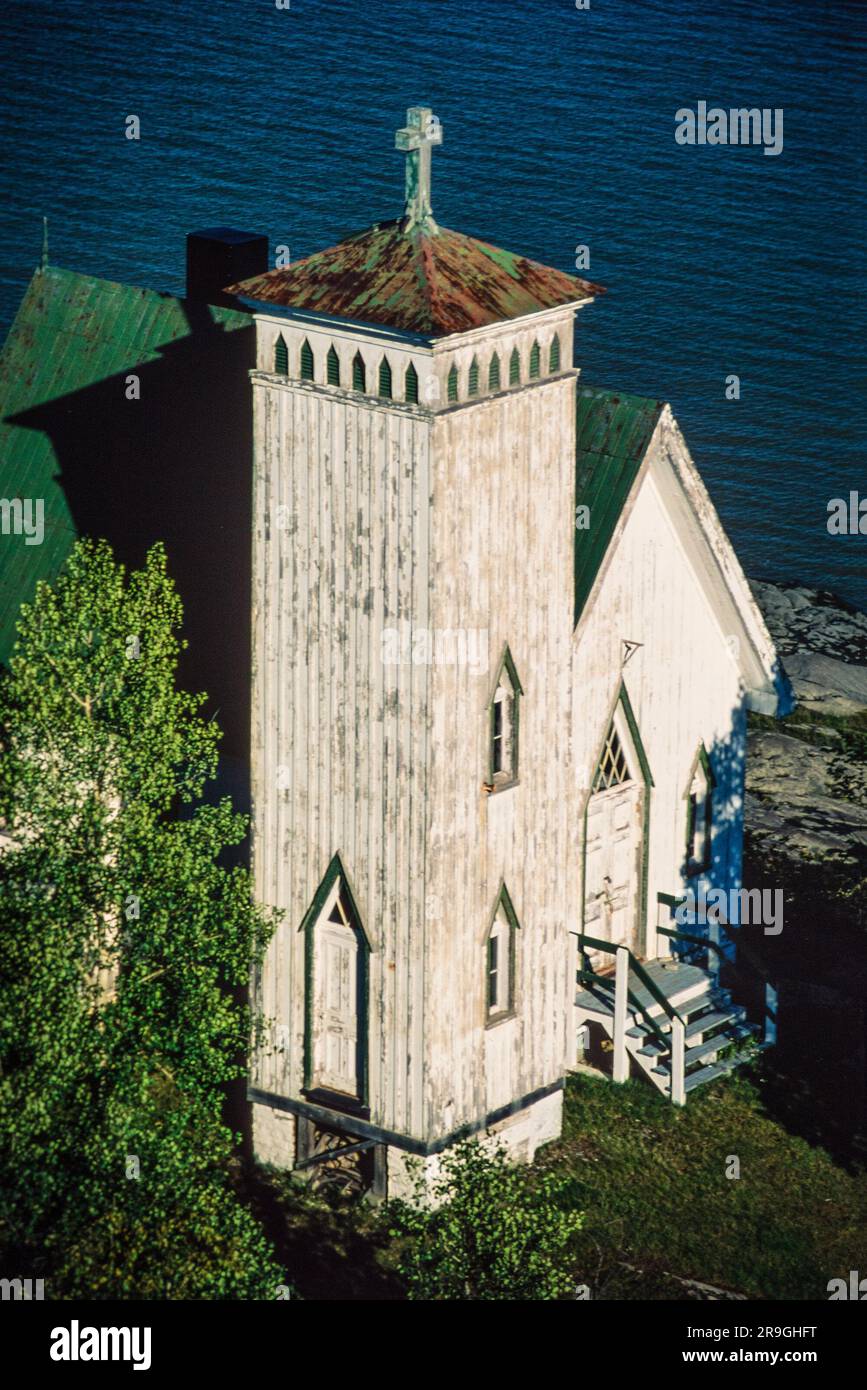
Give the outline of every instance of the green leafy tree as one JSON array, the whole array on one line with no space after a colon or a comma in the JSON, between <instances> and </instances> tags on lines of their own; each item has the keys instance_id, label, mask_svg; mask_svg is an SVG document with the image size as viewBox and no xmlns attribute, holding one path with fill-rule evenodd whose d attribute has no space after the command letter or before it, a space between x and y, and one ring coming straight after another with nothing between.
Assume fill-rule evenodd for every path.
<instances>
[{"instance_id":1,"label":"green leafy tree","mask_svg":"<svg viewBox=\"0 0 867 1390\"><path fill-rule=\"evenodd\" d=\"M581 1214L567 1208L567 1180L512 1164L501 1146L482 1146L477 1140L466 1140L447 1152L428 1193L421 1173L417 1175L414 1203L394 1202L387 1208L393 1235L403 1239L399 1268L413 1300L550 1300L565 1297L574 1289L574 1242L584 1220Z\"/></svg>"},{"instance_id":2,"label":"green leafy tree","mask_svg":"<svg viewBox=\"0 0 867 1390\"><path fill-rule=\"evenodd\" d=\"M0 824L8 840L0 862L0 1224L6 1264L45 1275L48 1296L220 1298L273 1297L282 1277L265 1238L231 1183L235 1143L221 1116L225 1085L241 1074L251 1023L243 992L253 964L262 956L272 925L254 905L247 869L224 865L224 851L244 840L247 821L226 801L203 803L204 784L216 774L219 729L198 712L205 698L176 688L182 609L159 545L150 551L143 569L127 575L106 543L81 541L54 587L41 583L31 604L23 607L9 672L0 686Z\"/></svg>"}]
</instances>

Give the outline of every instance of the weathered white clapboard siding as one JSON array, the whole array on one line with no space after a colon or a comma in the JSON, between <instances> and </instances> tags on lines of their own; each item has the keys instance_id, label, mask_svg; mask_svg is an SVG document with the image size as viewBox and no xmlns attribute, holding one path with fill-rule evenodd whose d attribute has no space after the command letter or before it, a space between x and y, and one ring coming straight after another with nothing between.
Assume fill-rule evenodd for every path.
<instances>
[{"instance_id":1,"label":"weathered white clapboard siding","mask_svg":"<svg viewBox=\"0 0 867 1390\"><path fill-rule=\"evenodd\" d=\"M434 1133L477 1118L554 1082L563 1075L569 1017L567 912L569 768L568 747L575 375L571 370L558 378L438 415L434 433L434 504L432 517L433 619L436 628L483 629L488 634L486 671L441 666L433 669L428 886L439 915L429 934L427 957L430 1127ZM521 683L519 785L487 794L489 726L488 711L499 661L508 643ZM485 940L501 882L507 886L521 926L516 936L515 1017L485 1027Z\"/></svg>"},{"instance_id":2,"label":"weathered white clapboard siding","mask_svg":"<svg viewBox=\"0 0 867 1390\"><path fill-rule=\"evenodd\" d=\"M254 379L256 432L254 737L253 742L254 870L260 900L286 911L263 970L261 1004L285 1049L277 1057L260 1056L255 1084L279 1096L299 1096L303 1082L304 1002L304 943L298 928L334 853L340 851L370 942L370 1085L372 1114L386 1127L418 1132L421 1124L421 945L423 938L423 894L411 885L424 856L425 757L428 671L423 667L384 666L381 659L382 629L401 620L428 625L427 550L430 422L424 412L259 374Z\"/></svg>"}]
</instances>

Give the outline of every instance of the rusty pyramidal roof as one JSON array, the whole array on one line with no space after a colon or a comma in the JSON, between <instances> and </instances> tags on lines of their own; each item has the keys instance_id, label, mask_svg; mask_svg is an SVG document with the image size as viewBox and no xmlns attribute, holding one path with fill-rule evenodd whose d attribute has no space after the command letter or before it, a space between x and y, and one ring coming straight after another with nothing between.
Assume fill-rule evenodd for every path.
<instances>
[{"instance_id":1,"label":"rusty pyramidal roof","mask_svg":"<svg viewBox=\"0 0 867 1390\"><path fill-rule=\"evenodd\" d=\"M396 146L406 153L406 205L404 217L352 234L335 246L278 269L226 287L226 292L244 300L300 309L436 337L461 332L590 298L603 287L436 224L430 208L430 150L442 140L442 128L429 108L415 107L408 111L407 127L397 133Z\"/></svg>"}]
</instances>

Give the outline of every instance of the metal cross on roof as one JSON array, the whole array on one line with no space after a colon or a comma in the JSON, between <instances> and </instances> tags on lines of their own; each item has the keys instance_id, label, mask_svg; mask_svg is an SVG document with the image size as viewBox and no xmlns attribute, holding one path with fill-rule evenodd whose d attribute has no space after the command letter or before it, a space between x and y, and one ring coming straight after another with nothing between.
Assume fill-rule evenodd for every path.
<instances>
[{"instance_id":1,"label":"metal cross on roof","mask_svg":"<svg viewBox=\"0 0 867 1390\"><path fill-rule=\"evenodd\" d=\"M406 154L405 197L405 217L407 229L416 225L429 232L436 233L438 229L432 215L431 204L431 147L442 143L442 125L429 107L414 107L407 110L407 125L396 132L395 147Z\"/></svg>"}]
</instances>

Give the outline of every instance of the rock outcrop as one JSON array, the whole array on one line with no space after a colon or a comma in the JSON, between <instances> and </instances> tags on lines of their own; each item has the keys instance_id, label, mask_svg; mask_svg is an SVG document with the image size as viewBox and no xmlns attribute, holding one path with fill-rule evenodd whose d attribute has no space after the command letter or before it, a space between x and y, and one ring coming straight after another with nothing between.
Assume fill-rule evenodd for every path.
<instances>
[{"instance_id":1,"label":"rock outcrop","mask_svg":"<svg viewBox=\"0 0 867 1390\"><path fill-rule=\"evenodd\" d=\"M799 705L787 719L778 722L756 719L751 727L747 765L746 830L754 845L796 862L836 860L861 865L867 852L867 616L827 592L755 582L751 584L794 690Z\"/></svg>"}]
</instances>

